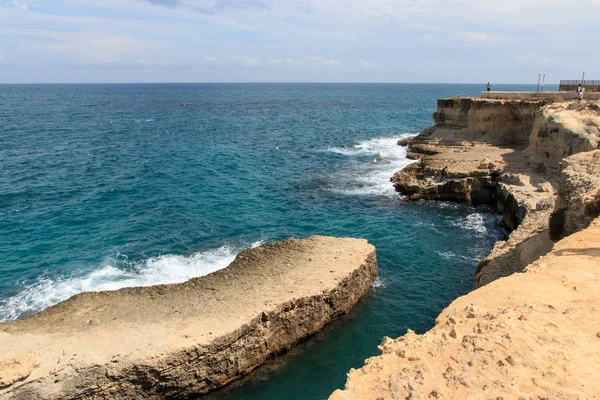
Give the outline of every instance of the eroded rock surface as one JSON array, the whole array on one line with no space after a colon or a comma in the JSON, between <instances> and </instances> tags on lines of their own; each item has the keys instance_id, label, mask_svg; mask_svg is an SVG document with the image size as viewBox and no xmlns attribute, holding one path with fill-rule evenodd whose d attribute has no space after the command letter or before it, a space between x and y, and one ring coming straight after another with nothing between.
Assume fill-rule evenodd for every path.
<instances>
[{"instance_id":1,"label":"eroded rock surface","mask_svg":"<svg viewBox=\"0 0 600 400\"><path fill-rule=\"evenodd\" d=\"M600 215L600 149L589 152L577 154L564 159L561 163L560 186L556 207L551 222L551 232L554 239L562 238L587 227L591 221Z\"/></svg>"},{"instance_id":2,"label":"eroded rock surface","mask_svg":"<svg viewBox=\"0 0 600 400\"><path fill-rule=\"evenodd\" d=\"M512 231L507 240L497 243L491 253L477 267L474 282L476 288L501 277L522 271L526 266L551 250L553 243L549 226L550 217L557 210L564 210L571 205L561 203L557 205L557 190L563 194L559 198L574 205L584 188L575 176L583 176L574 171L578 159L574 158L568 166L561 167L562 158L597 149L600 143L600 107L598 102L575 103L571 102L550 103L541 101L497 100L466 98L440 99L434 118L436 124L408 142L401 143L409 146L409 157L420 160L396 174L392 179L397 190L412 200L425 199L493 204L503 215L503 221ZM554 218L557 225L553 230L561 231L560 223L577 225L577 230L587 226L594 216L594 206L587 205L585 218L575 212ZM567 227L565 233L556 233L554 238L576 231Z\"/></svg>"},{"instance_id":3,"label":"eroded rock surface","mask_svg":"<svg viewBox=\"0 0 600 400\"><path fill-rule=\"evenodd\" d=\"M147 399L184 398L220 387L257 367L270 356L289 348L304 338L317 332L327 323L348 312L368 290L377 273L375 250L366 240L323 237L314 236L303 240L289 239L242 252L228 268L182 284L123 289L118 291L80 294L29 319L0 325L0 398L9 400L54 399Z\"/></svg>"},{"instance_id":4,"label":"eroded rock surface","mask_svg":"<svg viewBox=\"0 0 600 400\"><path fill-rule=\"evenodd\" d=\"M360 370L350 370L345 388L332 393L331 400L361 399L524 399L600 399L600 262L600 219L596 219L588 228L558 242L551 253L532 264L524 272L497 280L456 300L438 317L435 327L422 336L410 331L404 336L397 339L385 338L380 347L382 355L368 359Z\"/></svg>"},{"instance_id":5,"label":"eroded rock surface","mask_svg":"<svg viewBox=\"0 0 600 400\"><path fill-rule=\"evenodd\" d=\"M575 102L551 103L542 108L540 116L537 120L529 139L529 146L526 151L531 157L533 162L541 163L545 166L551 168L557 168L563 159L575 154L594 150L600 148L600 103L596 102L579 103Z\"/></svg>"}]
</instances>

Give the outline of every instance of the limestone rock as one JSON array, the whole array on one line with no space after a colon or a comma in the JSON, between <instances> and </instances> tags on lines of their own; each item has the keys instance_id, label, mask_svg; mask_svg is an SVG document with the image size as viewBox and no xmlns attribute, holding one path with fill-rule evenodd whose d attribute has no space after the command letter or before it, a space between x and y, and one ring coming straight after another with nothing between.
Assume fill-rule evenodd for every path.
<instances>
[{"instance_id":1,"label":"limestone rock","mask_svg":"<svg viewBox=\"0 0 600 400\"><path fill-rule=\"evenodd\" d=\"M25 354L19 357L3 361L0 361L0 390L11 386L28 378L31 374L39 365L38 358L31 354Z\"/></svg>"},{"instance_id":2,"label":"limestone rock","mask_svg":"<svg viewBox=\"0 0 600 400\"><path fill-rule=\"evenodd\" d=\"M499 181L508 185L519 186L525 186L525 175L519 174L507 173L500 175Z\"/></svg>"},{"instance_id":3,"label":"limestone rock","mask_svg":"<svg viewBox=\"0 0 600 400\"><path fill-rule=\"evenodd\" d=\"M435 327L423 335L408 334L397 339L388 339L382 345L382 355L370 358L362 368L350 371L344 390L337 390L330 396L330 400L415 398L470 399L518 399L523 398L548 399L592 399L598 397L598 382L600 378L600 344L598 329L600 320L600 219L596 219L590 227L557 243L552 252L529 266L523 274L516 274L497 280L454 301L437 319Z\"/></svg>"},{"instance_id":4,"label":"limestone rock","mask_svg":"<svg viewBox=\"0 0 600 400\"><path fill-rule=\"evenodd\" d=\"M529 145L526 152L534 162L541 163L547 168L557 169L561 160L574 154L591 151L598 148L600 144L600 110L595 101L584 104L579 104L575 102L559 102L546 105L541 110L529 139Z\"/></svg>"},{"instance_id":5,"label":"limestone rock","mask_svg":"<svg viewBox=\"0 0 600 400\"><path fill-rule=\"evenodd\" d=\"M329 238L315 236L303 240L292 239L271 243L242 252L230 266L215 273L180 284L124 289L112 292L82 293L29 319L0 325L0 398L8 400L87 399L145 399L188 398L222 386L254 369L272 355L288 349L301 340L319 331L324 325L348 312L359 299L369 291L371 282L377 275L375 250L366 240Z\"/></svg>"},{"instance_id":6,"label":"limestone rock","mask_svg":"<svg viewBox=\"0 0 600 400\"><path fill-rule=\"evenodd\" d=\"M587 227L593 219L600 215L600 149L590 152L577 154L563 160L561 164L559 192L555 211L552 216L551 223L551 229L552 235L555 240L569 235Z\"/></svg>"},{"instance_id":7,"label":"limestone rock","mask_svg":"<svg viewBox=\"0 0 600 400\"><path fill-rule=\"evenodd\" d=\"M494 165L491 160L492 159L486 158L482 160L481 160L478 167L479 169L483 169L487 170L495 168L494 167Z\"/></svg>"},{"instance_id":8,"label":"limestone rock","mask_svg":"<svg viewBox=\"0 0 600 400\"><path fill-rule=\"evenodd\" d=\"M398 140L397 144L404 147L409 146L412 142L414 138L415 137L405 137L407 138L402 138Z\"/></svg>"},{"instance_id":9,"label":"limestone rock","mask_svg":"<svg viewBox=\"0 0 600 400\"><path fill-rule=\"evenodd\" d=\"M553 188L551 184L548 182L544 182L537 185L537 191L540 192L544 192L551 193L553 192Z\"/></svg>"},{"instance_id":10,"label":"limestone rock","mask_svg":"<svg viewBox=\"0 0 600 400\"><path fill-rule=\"evenodd\" d=\"M419 159L419 163L408 167L393 177L395 189L410 199L425 199L493 204L502 215L504 224L511 230L508 240L494 247L490 255L478 264L473 287L482 286L498 278L522 271L526 266L548 252L553 246L550 233L550 217L557 197L555 188L568 186L567 181L558 174L559 163L565 155L592 150L600 144L600 136L597 129L600 124L600 106L594 102L582 106L572 102L549 103L549 101L508 100L495 100L468 98L452 98L438 100L438 109L434 115L435 126L426 129L413 139L408 152ZM593 193L575 218L567 218L559 203L553 219L556 226L564 226L570 233L585 226L594 218L596 201ZM440 171L447 166L447 177L442 179ZM573 195L569 204L577 202L577 195Z\"/></svg>"}]
</instances>

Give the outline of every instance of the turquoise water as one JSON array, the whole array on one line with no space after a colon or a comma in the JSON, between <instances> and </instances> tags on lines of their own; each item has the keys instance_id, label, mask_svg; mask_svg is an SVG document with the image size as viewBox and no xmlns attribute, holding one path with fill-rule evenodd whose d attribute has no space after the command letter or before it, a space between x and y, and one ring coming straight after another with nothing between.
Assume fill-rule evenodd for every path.
<instances>
[{"instance_id":1,"label":"turquoise water","mask_svg":"<svg viewBox=\"0 0 600 400\"><path fill-rule=\"evenodd\" d=\"M0 85L0 321L8 321L27 316L80 292L185 281L226 266L242 248L291 236L326 235L364 237L376 246L381 276L370 295L347 317L237 385L215 394L212 398L321 399L344 383L347 369L361 366L366 357L377 354L376 347L384 335L399 336L409 328L421 332L430 328L441 309L471 288L474 266L503 234L497 217L484 208L424 202L406 203L394 192L388 179L408 162L396 139L429 126L437 98L455 95L477 95L482 88L476 85L356 84L151 84L141 85ZM507 86L503 89L531 89L523 86Z\"/></svg>"}]
</instances>

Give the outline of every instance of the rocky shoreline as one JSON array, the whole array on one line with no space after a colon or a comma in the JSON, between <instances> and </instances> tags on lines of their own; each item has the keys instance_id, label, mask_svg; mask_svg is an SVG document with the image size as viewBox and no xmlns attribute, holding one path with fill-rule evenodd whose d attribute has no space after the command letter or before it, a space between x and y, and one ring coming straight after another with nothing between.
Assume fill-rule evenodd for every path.
<instances>
[{"instance_id":1,"label":"rocky shoreline","mask_svg":"<svg viewBox=\"0 0 600 400\"><path fill-rule=\"evenodd\" d=\"M418 335L411 331L397 339L385 338L379 347L382 355L368 359L360 370L350 370L344 390L338 390L331 395L330 400L362 399L522 399L596 399L600 397L597 383L600 376L600 217L588 228L558 242L551 253L529 266L524 273L499 279L454 301L437 319L435 327L423 335Z\"/></svg>"},{"instance_id":2,"label":"rocky shoreline","mask_svg":"<svg viewBox=\"0 0 600 400\"><path fill-rule=\"evenodd\" d=\"M241 252L230 266L215 273L180 284L124 289L112 292L83 293L25 320L0 324L0 397L4 399L145 399L186 398L216 389L253 370L271 356L288 349L301 340L319 331L323 326L348 312L368 291L377 274L375 248L364 240L314 236L306 239L286 239Z\"/></svg>"},{"instance_id":3,"label":"rocky shoreline","mask_svg":"<svg viewBox=\"0 0 600 400\"><path fill-rule=\"evenodd\" d=\"M517 100L495 100L475 98L440 99L434 117L435 125L414 138L400 141L400 145L408 145L408 156L420 161L410 165L392 178L394 185L399 192L414 200L425 199L490 204L503 214L503 222L512 231L506 242L499 242L488 257L479 263L474 281L475 288L480 287L498 278L522 271L525 267L550 251L557 236L550 229L551 215L555 212L556 202L570 196L564 188L571 184L568 190L573 191L577 185L595 187L594 172L579 168L576 172L568 166L578 162L581 156L598 148L600 143L600 107L597 102L582 103ZM593 206L583 206L579 230L588 225L597 214ZM445 167L447 172L443 178L440 173ZM593 157L584 164L597 162Z\"/></svg>"},{"instance_id":4,"label":"rocky shoreline","mask_svg":"<svg viewBox=\"0 0 600 400\"><path fill-rule=\"evenodd\" d=\"M440 99L434 118L435 125L414 138L401 140L398 145L409 146L408 155L419 161L393 176L394 187L410 199L427 199L491 204L502 214L504 223L511 231L507 240L497 243L489 256L478 264L474 280L475 291L456 300L438 317L435 327L422 336L410 331L398 339L385 338L380 347L383 355L366 360L364 368L350 371L345 389L336 391L330 399L414 399L443 398L588 399L600 397L596 383L600 377L600 308L600 241L600 102L556 102L533 100L497 100L473 98Z\"/></svg>"}]
</instances>

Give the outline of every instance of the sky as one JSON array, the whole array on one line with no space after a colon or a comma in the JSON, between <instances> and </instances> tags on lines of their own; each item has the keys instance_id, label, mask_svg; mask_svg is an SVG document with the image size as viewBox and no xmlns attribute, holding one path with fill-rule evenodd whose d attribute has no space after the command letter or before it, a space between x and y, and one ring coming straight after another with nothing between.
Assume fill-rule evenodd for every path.
<instances>
[{"instance_id":1,"label":"sky","mask_svg":"<svg viewBox=\"0 0 600 400\"><path fill-rule=\"evenodd\" d=\"M0 83L175 82L358 82L537 83L538 72L546 72L546 83L557 83L562 79L580 79L584 71L588 79L600 79L600 52L596 49L600 34L600 0L0 0Z\"/></svg>"}]
</instances>

